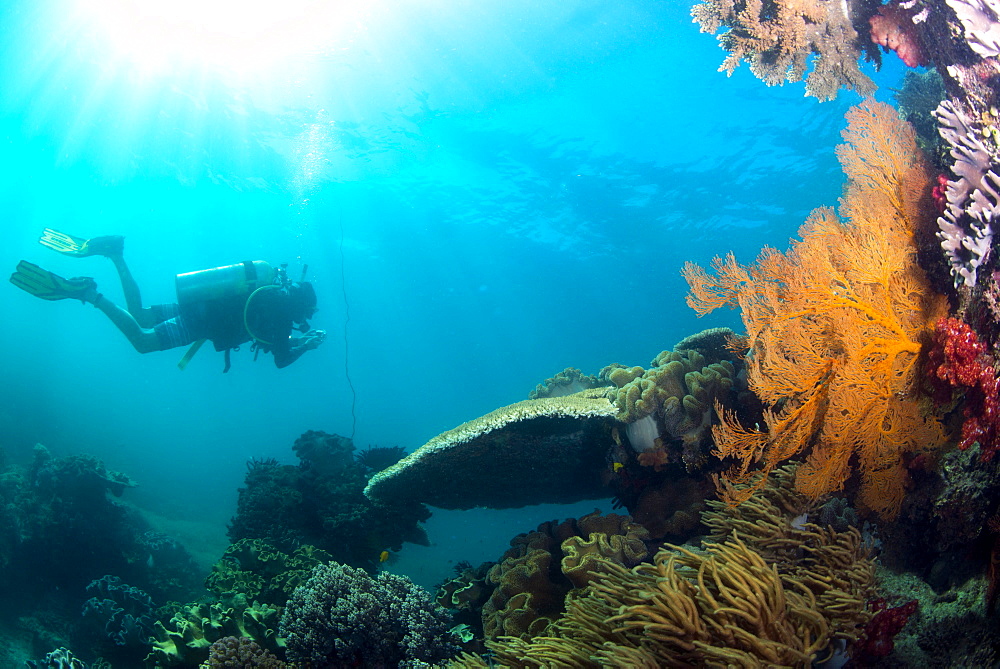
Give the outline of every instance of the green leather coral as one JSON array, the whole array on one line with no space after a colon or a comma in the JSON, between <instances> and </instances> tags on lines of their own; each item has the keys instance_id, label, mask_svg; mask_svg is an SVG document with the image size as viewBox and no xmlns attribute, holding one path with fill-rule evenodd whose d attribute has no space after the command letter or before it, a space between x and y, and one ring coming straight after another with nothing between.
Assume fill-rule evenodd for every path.
<instances>
[{"instance_id":1,"label":"green leather coral","mask_svg":"<svg viewBox=\"0 0 1000 669\"><path fill-rule=\"evenodd\" d=\"M280 608L255 602L251 605L241 598L237 598L235 607L228 607L219 603L205 604L194 604L180 607L166 625L159 621L155 623L156 640L152 644L152 651L146 658L146 664L154 667L195 666L207 660L211 644L224 637L246 637L254 640L262 647L276 652L285 645L278 635Z\"/></svg>"},{"instance_id":2,"label":"green leather coral","mask_svg":"<svg viewBox=\"0 0 1000 669\"><path fill-rule=\"evenodd\" d=\"M248 602L258 601L283 606L294 589L308 578L312 568L331 559L331 555L310 545L302 545L290 554L279 550L263 539L242 539L229 547L206 580L206 588L215 593L222 600L227 602L236 595L240 595Z\"/></svg>"}]
</instances>

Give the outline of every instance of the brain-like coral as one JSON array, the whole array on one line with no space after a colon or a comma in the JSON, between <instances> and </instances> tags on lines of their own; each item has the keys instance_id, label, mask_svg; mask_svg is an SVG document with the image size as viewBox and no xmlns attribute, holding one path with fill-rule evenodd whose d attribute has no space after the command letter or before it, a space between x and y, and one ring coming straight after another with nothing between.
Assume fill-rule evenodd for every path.
<instances>
[{"instance_id":1,"label":"brain-like coral","mask_svg":"<svg viewBox=\"0 0 1000 669\"><path fill-rule=\"evenodd\" d=\"M245 637L238 637L230 636L215 641L209 648L209 656L207 661L200 666L206 669L284 669L287 665L273 654L262 648L254 641Z\"/></svg>"},{"instance_id":2,"label":"brain-like coral","mask_svg":"<svg viewBox=\"0 0 1000 669\"><path fill-rule=\"evenodd\" d=\"M485 637L515 636L527 639L538 635L565 610L565 597L570 590L588 583L610 563L627 566L638 564L649 553L645 543L648 538L646 530L626 517L614 513L603 516L596 511L579 519L542 523L535 531L520 535L511 540L511 547L487 575L487 581L494 589L482 610Z\"/></svg>"}]
</instances>

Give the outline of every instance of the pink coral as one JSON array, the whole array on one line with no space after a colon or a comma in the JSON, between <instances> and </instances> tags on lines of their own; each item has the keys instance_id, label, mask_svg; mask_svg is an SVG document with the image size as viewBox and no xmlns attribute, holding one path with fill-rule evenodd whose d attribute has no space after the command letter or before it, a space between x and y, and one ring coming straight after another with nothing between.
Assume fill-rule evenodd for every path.
<instances>
[{"instance_id":1,"label":"pink coral","mask_svg":"<svg viewBox=\"0 0 1000 669\"><path fill-rule=\"evenodd\" d=\"M996 374L993 357L988 353L985 345L967 323L954 318L945 318L938 321L934 335L934 346L928 354L928 362L940 403L954 389L964 391L965 408L963 412L964 419L959 447L963 450L979 441L983 461L990 461L1000 448L1000 378Z\"/></svg>"},{"instance_id":2,"label":"pink coral","mask_svg":"<svg viewBox=\"0 0 1000 669\"><path fill-rule=\"evenodd\" d=\"M911 67L924 66L928 64L928 60L922 48L914 18L915 14L912 10L902 7L899 3L894 1L879 8L878 13L869 19L872 41L889 50L895 51L907 66Z\"/></svg>"}]
</instances>

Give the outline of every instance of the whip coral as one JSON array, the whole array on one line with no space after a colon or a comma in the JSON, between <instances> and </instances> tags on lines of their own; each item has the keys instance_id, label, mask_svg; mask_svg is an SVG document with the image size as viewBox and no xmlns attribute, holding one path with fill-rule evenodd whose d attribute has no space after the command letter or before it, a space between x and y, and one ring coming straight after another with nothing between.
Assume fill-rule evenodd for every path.
<instances>
[{"instance_id":1,"label":"whip coral","mask_svg":"<svg viewBox=\"0 0 1000 669\"><path fill-rule=\"evenodd\" d=\"M862 477L858 501L887 518L895 517L901 505L906 477L903 455L931 448L944 441L940 426L922 413L915 398L922 338L945 308L944 297L935 294L917 261L913 232L922 217L918 204L928 189L930 176L917 148L913 131L888 104L867 102L848 111L847 144L837 148L849 184L841 205L842 222L828 207L814 211L800 230L801 237L786 254L765 247L753 266L740 266L733 255L713 260L713 275L689 262L682 271L691 288L687 301L701 316L721 306L739 306L746 329L748 385L765 404L764 426L755 430L740 426L731 412L723 412L714 432L718 457L731 458L737 463L719 482L723 498L734 504L747 500L755 486L737 487L750 480L756 467L768 473L781 462L808 449L808 457L796 475L796 488L814 499L841 487L850 474L854 457Z\"/></svg>"}]
</instances>

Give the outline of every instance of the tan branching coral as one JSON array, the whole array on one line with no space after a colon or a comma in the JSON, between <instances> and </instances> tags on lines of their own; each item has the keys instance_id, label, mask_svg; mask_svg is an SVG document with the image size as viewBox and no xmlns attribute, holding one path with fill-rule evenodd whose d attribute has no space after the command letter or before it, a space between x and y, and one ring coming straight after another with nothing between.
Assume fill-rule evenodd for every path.
<instances>
[{"instance_id":1,"label":"tan branching coral","mask_svg":"<svg viewBox=\"0 0 1000 669\"><path fill-rule=\"evenodd\" d=\"M799 469L796 488L814 499L840 488L851 472L854 457L861 475L859 502L887 518L894 517L901 506L906 478L903 456L942 444L943 431L919 404L918 388L921 345L947 306L944 297L935 293L918 262L914 233L928 218L921 208L930 179L912 130L889 105L868 101L848 111L847 143L836 151L849 181L840 209L843 222L829 208L816 209L799 231L801 238L785 254L766 248L751 267L738 264L732 254L714 260L712 274L689 262L683 272L692 289L687 302L701 315L723 305L739 306L746 329L748 386L766 406L764 425L754 429L740 425L730 411L724 412L713 431L719 456L738 463L722 480L721 493L731 503L745 502L753 490L731 486L749 481L755 468L771 471L781 462L809 448L805 464Z\"/></svg>"},{"instance_id":2,"label":"tan branching coral","mask_svg":"<svg viewBox=\"0 0 1000 669\"><path fill-rule=\"evenodd\" d=\"M852 3L839 0L707 0L693 7L692 16L703 32L714 33L725 28L718 40L729 54L719 69L730 75L741 62L747 62L753 74L770 86L798 81L805 77L806 94L825 100L835 98L840 87L848 88L866 96L874 92L875 86L871 79L860 71L858 64L863 43L853 25ZM877 58L877 50L868 53ZM811 63L812 71L805 75Z\"/></svg>"}]
</instances>

